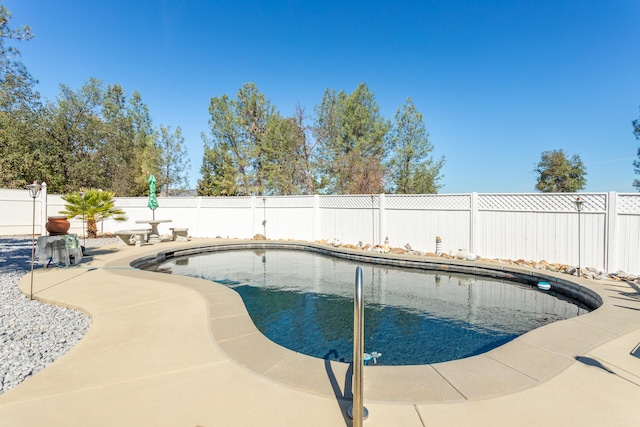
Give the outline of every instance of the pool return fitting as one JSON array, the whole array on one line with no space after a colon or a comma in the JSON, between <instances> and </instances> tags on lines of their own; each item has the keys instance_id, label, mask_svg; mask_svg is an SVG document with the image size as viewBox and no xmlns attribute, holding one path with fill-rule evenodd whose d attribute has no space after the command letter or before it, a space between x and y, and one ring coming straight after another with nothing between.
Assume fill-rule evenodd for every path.
<instances>
[{"instance_id":1,"label":"pool return fitting","mask_svg":"<svg viewBox=\"0 0 640 427\"><path fill-rule=\"evenodd\" d=\"M374 364L377 364L377 359L381 357L382 355L381 353L374 351L370 353L364 353L364 365L367 366L369 362L373 361Z\"/></svg>"},{"instance_id":2,"label":"pool return fitting","mask_svg":"<svg viewBox=\"0 0 640 427\"><path fill-rule=\"evenodd\" d=\"M348 408L347 412L353 421L353 427L362 427L362 423L368 416L368 411L363 404L363 381L364 347L364 311L363 292L362 269L359 265L357 268L356 266L354 300L354 347L352 392L353 396L352 405Z\"/></svg>"}]
</instances>

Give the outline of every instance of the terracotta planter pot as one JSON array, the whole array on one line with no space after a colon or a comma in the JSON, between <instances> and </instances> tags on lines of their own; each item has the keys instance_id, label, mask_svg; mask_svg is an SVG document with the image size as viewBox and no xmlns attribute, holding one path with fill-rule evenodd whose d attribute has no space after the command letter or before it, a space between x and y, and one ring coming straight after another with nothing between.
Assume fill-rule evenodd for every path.
<instances>
[{"instance_id":1,"label":"terracotta planter pot","mask_svg":"<svg viewBox=\"0 0 640 427\"><path fill-rule=\"evenodd\" d=\"M46 230L48 231L50 236L64 235L67 234L70 227L70 223L65 216L50 216L45 226Z\"/></svg>"}]
</instances>

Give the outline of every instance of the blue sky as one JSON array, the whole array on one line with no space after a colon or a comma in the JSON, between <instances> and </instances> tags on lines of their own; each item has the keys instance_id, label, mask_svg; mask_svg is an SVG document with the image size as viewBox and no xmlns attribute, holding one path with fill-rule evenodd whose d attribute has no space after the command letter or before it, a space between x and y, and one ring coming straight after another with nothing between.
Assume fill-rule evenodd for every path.
<instances>
[{"instance_id":1,"label":"blue sky","mask_svg":"<svg viewBox=\"0 0 640 427\"><path fill-rule=\"evenodd\" d=\"M640 36L640 2L636 0L562 0L364 1L324 2L267 1L87 0L4 0L12 15L12 26L28 24L36 38L18 45L24 63L39 82L37 89L46 99L55 99L61 82L76 89L91 77L122 85L129 95L137 90L149 108L155 125L181 126L191 160L190 185L197 183L203 152L202 132L207 132L209 98L226 94L233 98L243 83L254 82L284 116L293 114L297 101L311 115L326 88L351 92L364 81L375 94L382 114L389 119L408 96L422 114L437 156L445 156L441 193L535 192L536 175L532 172L543 151L559 149L580 156L587 168L587 191L636 192L631 183L635 177L632 164L640 144L632 134L631 121L640 117L640 57L637 53Z\"/></svg>"}]
</instances>

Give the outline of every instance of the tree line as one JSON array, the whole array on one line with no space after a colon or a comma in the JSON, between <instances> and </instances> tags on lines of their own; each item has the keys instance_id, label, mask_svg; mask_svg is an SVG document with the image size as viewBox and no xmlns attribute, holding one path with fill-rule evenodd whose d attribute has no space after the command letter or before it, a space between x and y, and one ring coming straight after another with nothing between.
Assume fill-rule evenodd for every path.
<instances>
[{"instance_id":1,"label":"tree line","mask_svg":"<svg viewBox=\"0 0 640 427\"><path fill-rule=\"evenodd\" d=\"M204 150L197 187L197 195L210 196L314 194L437 193L442 186L444 157L434 158L432 145L421 114L408 97L390 120L382 116L374 94L363 82L350 93L327 88L310 115L298 104L290 117L284 116L252 82L241 86L233 99L226 95L210 98L208 132L202 134ZM22 63L17 49L6 44L7 40L26 41L32 37L29 27L10 28L10 11L0 4L0 185L4 188L22 188L33 180L46 181L51 192L68 193L79 189L98 188L111 191L118 196L139 196L148 194L149 175L156 176L161 194L171 195L188 188L189 158L180 127L154 126L148 108L136 90L130 95L118 84L106 84L92 77L76 91L63 83L55 100L43 99L35 88L37 83ZM543 152L533 171L537 174L536 190L543 192L569 192L583 190L586 185L586 169L578 155L568 156L561 150ZM634 137L640 140L640 123L640 119L632 121ZM633 162L636 174L640 174L640 147L637 160ZM640 179L632 183L640 191Z\"/></svg>"},{"instance_id":2,"label":"tree line","mask_svg":"<svg viewBox=\"0 0 640 427\"><path fill-rule=\"evenodd\" d=\"M351 93L327 89L311 119L299 105L291 117L282 116L266 96L251 82L242 86L233 100L226 95L211 98L209 132L202 137L205 147L197 189L198 195L259 195L379 193L383 191L401 193L435 193L440 188L441 170L445 158L435 159L430 155L433 149L421 115L409 98L398 110L393 120L382 118L373 93L363 82ZM136 90L130 96L120 84L105 84L99 79L91 78L76 90L62 83L55 101L43 99L35 88L37 83L20 60L18 50L5 44L8 39L29 40L31 35L29 27L9 28L10 12L0 4L0 185L5 188L20 188L34 180L46 181L51 192L68 193L81 189L96 188L111 191L118 196L138 196L147 194L149 175L156 176L162 194L169 195L187 187L189 159L180 127L174 131L165 126L153 127L150 111Z\"/></svg>"},{"instance_id":3,"label":"tree line","mask_svg":"<svg viewBox=\"0 0 640 427\"><path fill-rule=\"evenodd\" d=\"M199 195L216 196L247 195L336 194L406 193L436 193L439 188L444 158L434 159L431 153L434 148L429 139L422 116L408 97L391 121L381 116L373 93L363 82L351 93L326 89L313 117L308 117L303 107L297 105L293 117L283 117L253 83L246 83L238 91L234 99L226 95L212 98L209 107L209 135L204 136L205 146L201 175L197 190Z\"/></svg>"},{"instance_id":4,"label":"tree line","mask_svg":"<svg viewBox=\"0 0 640 427\"><path fill-rule=\"evenodd\" d=\"M151 174L156 176L161 191L165 194L187 186L186 168L189 161L180 128L172 129L166 126L153 127L149 111L138 92L133 92L130 97L119 84L107 85L92 77L77 91L62 83L55 101L43 100L35 88L37 83L19 59L19 50L5 45L8 39L27 41L32 37L28 26L12 29L9 25L11 13L0 4L0 184L4 188L22 188L33 180L46 181L51 192L64 193L91 188L109 190L120 196L140 196L148 193L148 179Z\"/></svg>"},{"instance_id":5,"label":"tree line","mask_svg":"<svg viewBox=\"0 0 640 427\"><path fill-rule=\"evenodd\" d=\"M182 139L180 127L174 131L164 126L154 129L146 106L136 91L128 98L120 85L104 85L101 81L92 78L76 91L65 85L60 85L60 91L55 101L43 103L35 91L29 89L28 96L19 100L11 99L0 106L0 142L4 155L0 157L0 180L4 188L19 188L33 180L46 181L51 192L67 193L82 188L99 188L112 191L121 196L138 196L148 193L148 179L151 174L155 175L167 193L176 186L181 186L184 179L166 170L171 167L175 147L181 147ZM0 82L3 101L17 93L5 89L8 78Z\"/></svg>"}]
</instances>

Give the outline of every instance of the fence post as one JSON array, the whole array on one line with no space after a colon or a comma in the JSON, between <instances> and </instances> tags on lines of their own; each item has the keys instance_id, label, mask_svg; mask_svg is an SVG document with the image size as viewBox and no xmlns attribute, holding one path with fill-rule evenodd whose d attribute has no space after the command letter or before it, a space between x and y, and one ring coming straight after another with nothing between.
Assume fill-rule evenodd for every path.
<instances>
[{"instance_id":1,"label":"fence post","mask_svg":"<svg viewBox=\"0 0 640 427\"><path fill-rule=\"evenodd\" d=\"M312 237L314 241L320 240L322 235L321 230L320 207L320 196L317 194L313 194L313 226Z\"/></svg>"},{"instance_id":2,"label":"fence post","mask_svg":"<svg viewBox=\"0 0 640 427\"><path fill-rule=\"evenodd\" d=\"M468 249L470 253L476 253L479 247L478 236L478 224L477 226L478 218L478 193L473 191L470 195L470 204L469 245L469 249Z\"/></svg>"},{"instance_id":3,"label":"fence post","mask_svg":"<svg viewBox=\"0 0 640 427\"><path fill-rule=\"evenodd\" d=\"M606 208L605 229L605 234L606 244L604 250L604 269L606 273L617 271L616 252L616 247L617 231L616 227L617 219L617 193L612 191L608 193Z\"/></svg>"},{"instance_id":4,"label":"fence post","mask_svg":"<svg viewBox=\"0 0 640 427\"><path fill-rule=\"evenodd\" d=\"M257 199L255 195L251 195L251 206L252 228L251 237L255 236L257 234L256 229L256 201Z\"/></svg>"},{"instance_id":5,"label":"fence post","mask_svg":"<svg viewBox=\"0 0 640 427\"><path fill-rule=\"evenodd\" d=\"M42 236L46 235L45 229L46 231L45 225L47 221L48 215L48 209L47 186L46 182L42 182L41 186L41 190L40 213L40 220L39 224L40 228L40 235Z\"/></svg>"},{"instance_id":6,"label":"fence post","mask_svg":"<svg viewBox=\"0 0 640 427\"><path fill-rule=\"evenodd\" d=\"M202 219L202 202L203 196L197 196L196 201L196 213L194 217L196 218L196 224L195 229L192 233L196 236L202 236L201 230L201 226L200 226Z\"/></svg>"},{"instance_id":7,"label":"fence post","mask_svg":"<svg viewBox=\"0 0 640 427\"><path fill-rule=\"evenodd\" d=\"M383 194L379 194L379 244L383 244L387 236L386 207L386 201L384 192Z\"/></svg>"}]
</instances>

